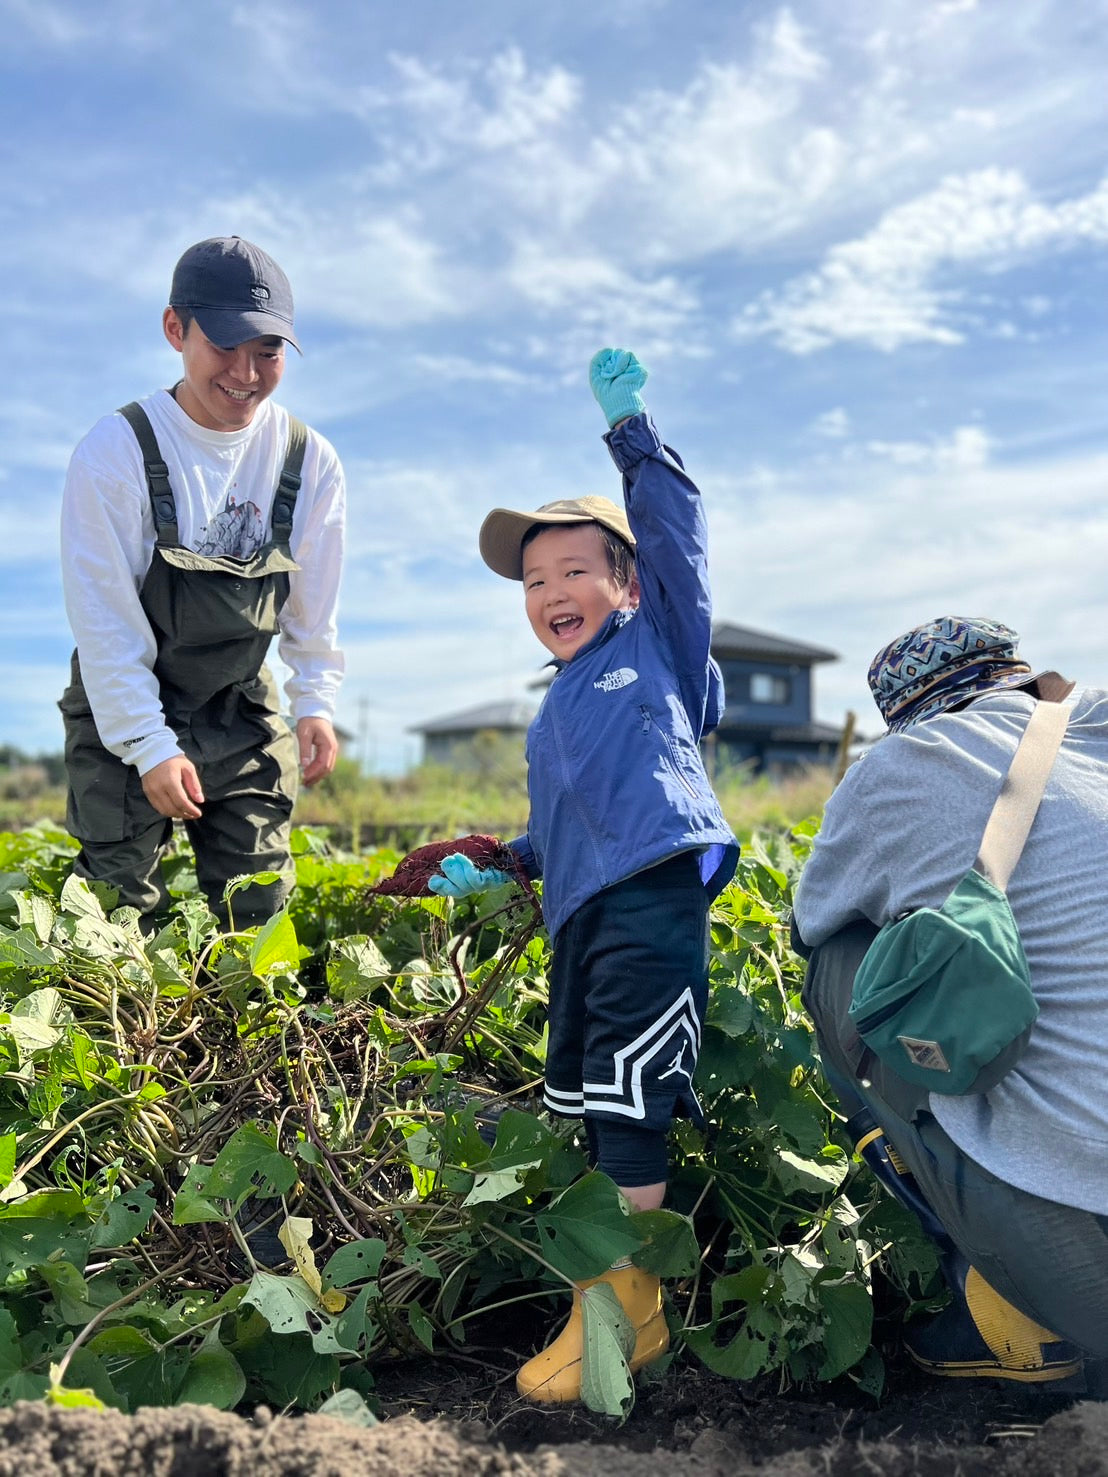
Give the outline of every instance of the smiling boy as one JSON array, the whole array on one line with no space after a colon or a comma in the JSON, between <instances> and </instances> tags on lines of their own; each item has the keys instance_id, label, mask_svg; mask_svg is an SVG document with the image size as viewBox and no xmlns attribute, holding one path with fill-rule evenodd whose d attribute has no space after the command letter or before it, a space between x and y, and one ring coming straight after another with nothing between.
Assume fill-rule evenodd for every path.
<instances>
[{"instance_id":1,"label":"smiling boy","mask_svg":"<svg viewBox=\"0 0 1108 1477\"><path fill-rule=\"evenodd\" d=\"M667 1130L676 1114L703 1119L692 1084L708 990L708 904L732 876L739 848L709 784L698 745L719 721L723 705L721 674L710 654L711 603L706 564L706 527L700 495L675 454L663 445L638 393L647 374L631 352L605 349L590 364L590 384L611 428L605 440L623 479L625 508L596 495L560 500L528 512L495 508L482 525L479 550L494 572L523 584L529 623L557 670L527 738L530 813L527 833L510 843L530 875L543 878L543 911L552 942L544 1103L556 1114L583 1118L593 1159L638 1210L658 1208L667 1186ZM569 1321L555 1340L521 1368L516 1385L524 1397L547 1403L580 1398L583 1325L578 1292ZM668 1342L658 1279L628 1264L604 1273L637 1334L631 1370L660 1358ZM456 897L498 880L457 854L445 858L430 890Z\"/></svg>"},{"instance_id":2,"label":"smiling boy","mask_svg":"<svg viewBox=\"0 0 1108 1477\"><path fill-rule=\"evenodd\" d=\"M184 822L195 851L199 884L215 913L226 922L223 890L232 875L273 870L281 880L237 893L233 906L236 926L260 922L284 902L293 875L287 840L300 760L303 782L310 785L332 770L338 748L331 720L342 671L335 619L344 537L345 480L333 447L271 400L283 374L287 343L298 349L289 281L271 256L240 237L220 237L192 245L178 261L162 323L165 339L182 358L179 382L100 420L73 452L63 497L61 543L65 604L76 642L69 685L60 704L65 722L69 828L81 843L76 874L107 883L148 922L169 903L159 864L176 819ZM280 716L279 697L265 660L273 635L291 675L286 688L296 726L295 738Z\"/></svg>"}]
</instances>

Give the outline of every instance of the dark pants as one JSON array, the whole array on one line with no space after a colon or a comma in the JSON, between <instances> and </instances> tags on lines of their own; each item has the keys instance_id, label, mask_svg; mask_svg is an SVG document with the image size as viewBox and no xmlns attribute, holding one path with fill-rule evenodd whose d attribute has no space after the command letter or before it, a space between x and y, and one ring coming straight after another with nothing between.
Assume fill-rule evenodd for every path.
<instances>
[{"instance_id":1,"label":"dark pants","mask_svg":"<svg viewBox=\"0 0 1108 1477\"><path fill-rule=\"evenodd\" d=\"M946 1134L928 1108L928 1091L905 1082L865 1050L847 1016L854 974L876 931L870 923L851 924L810 952L793 936L802 953L810 955L803 999L816 1027L821 1053L831 1081L842 1080L867 1105L915 1179L922 1194L957 1249L997 1292L1032 1319L1099 1359L1108 1356L1108 1218L1040 1198L1001 1181L963 1152Z\"/></svg>"},{"instance_id":2,"label":"dark pants","mask_svg":"<svg viewBox=\"0 0 1108 1477\"><path fill-rule=\"evenodd\" d=\"M692 1087L707 996L708 946L708 897L700 878L696 854L690 850L601 891L575 911L555 937L551 970L545 1103L554 1112L595 1123L601 1167L626 1187L664 1180L664 1154L659 1165L659 1148L674 1116L683 1115L702 1122L702 1112ZM610 1154L605 1154L605 1124L639 1130L635 1135L614 1134ZM649 1157L648 1178L631 1178L638 1154ZM643 1133L653 1135L651 1149Z\"/></svg>"},{"instance_id":3,"label":"dark pants","mask_svg":"<svg viewBox=\"0 0 1108 1477\"><path fill-rule=\"evenodd\" d=\"M201 711L177 727L179 742L198 770L205 795L200 820L183 822L194 850L199 886L222 925L244 928L264 921L282 906L296 880L288 845L297 780L297 741L281 717L263 711L245 695ZM172 835L173 822L157 813L146 799L138 773L101 746L89 711L66 711L66 754L69 779L68 826L82 846L74 865L76 874L117 888L120 905L134 906L146 920L168 909L169 899L159 863ZM230 918L223 894L228 881L236 875L265 871L278 873L278 882L247 886L230 899Z\"/></svg>"}]
</instances>

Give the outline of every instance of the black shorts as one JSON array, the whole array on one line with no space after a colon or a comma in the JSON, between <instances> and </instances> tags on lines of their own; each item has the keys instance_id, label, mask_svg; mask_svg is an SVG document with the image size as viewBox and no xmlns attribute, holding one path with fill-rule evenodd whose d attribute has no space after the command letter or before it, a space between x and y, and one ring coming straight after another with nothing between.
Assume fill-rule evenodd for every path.
<instances>
[{"instance_id":1,"label":"black shorts","mask_svg":"<svg viewBox=\"0 0 1108 1477\"><path fill-rule=\"evenodd\" d=\"M707 998L709 898L700 877L696 853L689 850L603 890L575 911L555 937L550 978L549 1030L544 1101L549 1110L565 1116L613 1118L664 1131L676 1115L703 1122L703 1114L692 1086Z\"/></svg>"}]
</instances>

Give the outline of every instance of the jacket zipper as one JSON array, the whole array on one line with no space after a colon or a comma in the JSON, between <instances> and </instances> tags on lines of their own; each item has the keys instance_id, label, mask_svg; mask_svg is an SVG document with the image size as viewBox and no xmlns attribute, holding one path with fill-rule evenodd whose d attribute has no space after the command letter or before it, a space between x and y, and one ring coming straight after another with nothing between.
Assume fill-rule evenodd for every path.
<instances>
[{"instance_id":1,"label":"jacket zipper","mask_svg":"<svg viewBox=\"0 0 1108 1477\"><path fill-rule=\"evenodd\" d=\"M669 734L659 725L655 725L649 709L646 705L640 705L640 712L643 718L642 733L648 733L652 726L656 727L666 747L673 770L691 798L697 801L698 797L695 789L678 761Z\"/></svg>"}]
</instances>

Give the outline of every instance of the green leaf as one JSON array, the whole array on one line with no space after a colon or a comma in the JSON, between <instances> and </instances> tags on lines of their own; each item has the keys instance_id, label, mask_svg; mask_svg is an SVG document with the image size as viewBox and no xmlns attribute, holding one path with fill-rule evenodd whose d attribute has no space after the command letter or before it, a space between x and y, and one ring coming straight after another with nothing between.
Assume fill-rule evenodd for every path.
<instances>
[{"instance_id":1,"label":"green leaf","mask_svg":"<svg viewBox=\"0 0 1108 1477\"><path fill-rule=\"evenodd\" d=\"M0 1134L0 1188L5 1188L11 1181L15 1170L18 1139L15 1133Z\"/></svg>"},{"instance_id":2,"label":"green leaf","mask_svg":"<svg viewBox=\"0 0 1108 1477\"><path fill-rule=\"evenodd\" d=\"M473 1179L472 1187L466 1195L462 1203L467 1206L503 1200L518 1192L522 1187L528 1170L542 1161L536 1160L531 1164L504 1170L489 1172L477 1172Z\"/></svg>"},{"instance_id":3,"label":"green leaf","mask_svg":"<svg viewBox=\"0 0 1108 1477\"><path fill-rule=\"evenodd\" d=\"M322 1392L333 1390L339 1376L340 1366L337 1356L316 1354L307 1335L295 1334L280 1338L267 1337L245 1346L236 1346L234 1351L251 1385L258 1386L274 1405L310 1408Z\"/></svg>"},{"instance_id":4,"label":"green leaf","mask_svg":"<svg viewBox=\"0 0 1108 1477\"><path fill-rule=\"evenodd\" d=\"M24 969L49 967L57 962L59 956L57 950L47 944L40 945L33 933L24 928L14 933L0 929L0 962Z\"/></svg>"},{"instance_id":5,"label":"green leaf","mask_svg":"<svg viewBox=\"0 0 1108 1477\"><path fill-rule=\"evenodd\" d=\"M0 1218L0 1284L13 1273L19 1273L63 1258L81 1269L87 1262L87 1237L61 1225L58 1220L10 1218Z\"/></svg>"},{"instance_id":6,"label":"green leaf","mask_svg":"<svg viewBox=\"0 0 1108 1477\"><path fill-rule=\"evenodd\" d=\"M849 1371L849 1375L863 1392L869 1395L875 1400L879 1400L883 1392L885 1383L885 1366L883 1358L877 1349L870 1347L856 1366Z\"/></svg>"},{"instance_id":7,"label":"green leaf","mask_svg":"<svg viewBox=\"0 0 1108 1477\"><path fill-rule=\"evenodd\" d=\"M104 1209L92 1229L89 1245L94 1248L122 1248L143 1232L149 1224L155 1209L155 1201L147 1191L151 1188L150 1181L144 1181L140 1186L113 1199Z\"/></svg>"},{"instance_id":8,"label":"green leaf","mask_svg":"<svg viewBox=\"0 0 1108 1477\"><path fill-rule=\"evenodd\" d=\"M30 926L38 940L44 943L49 940L56 914L52 903L41 894L21 892L16 897L18 920L21 926Z\"/></svg>"},{"instance_id":9,"label":"green leaf","mask_svg":"<svg viewBox=\"0 0 1108 1477\"><path fill-rule=\"evenodd\" d=\"M287 911L281 911L268 919L250 945L249 958L251 972L260 977L279 972L283 973L294 972L300 967L300 952L295 928Z\"/></svg>"},{"instance_id":10,"label":"green leaf","mask_svg":"<svg viewBox=\"0 0 1108 1477\"><path fill-rule=\"evenodd\" d=\"M430 1353L434 1353L434 1328L429 1318L418 1303L413 1302L406 1308L406 1314L409 1325L413 1333L422 1346Z\"/></svg>"},{"instance_id":11,"label":"green leaf","mask_svg":"<svg viewBox=\"0 0 1108 1477\"><path fill-rule=\"evenodd\" d=\"M330 994L343 1001L353 1001L369 995L382 982L396 973L377 945L369 936L359 934L347 936L332 943L326 969L327 986Z\"/></svg>"},{"instance_id":12,"label":"green leaf","mask_svg":"<svg viewBox=\"0 0 1108 1477\"><path fill-rule=\"evenodd\" d=\"M205 1195L206 1183L211 1171L211 1166L194 1165L189 1170L174 1198L173 1207L173 1225L183 1225L230 1221L234 1214L233 1210L217 1205Z\"/></svg>"},{"instance_id":13,"label":"green leaf","mask_svg":"<svg viewBox=\"0 0 1108 1477\"><path fill-rule=\"evenodd\" d=\"M818 1297L826 1317L823 1339L824 1358L816 1377L826 1380L834 1379L857 1363L869 1348L873 1321L873 1305L868 1291L858 1283L823 1283L818 1286Z\"/></svg>"},{"instance_id":14,"label":"green leaf","mask_svg":"<svg viewBox=\"0 0 1108 1477\"><path fill-rule=\"evenodd\" d=\"M73 1015L56 988L46 987L32 992L16 1003L7 1016L0 1015L0 1030L6 1030L15 1041L21 1060L50 1049L61 1039L65 1027L72 1023Z\"/></svg>"},{"instance_id":15,"label":"green leaf","mask_svg":"<svg viewBox=\"0 0 1108 1477\"><path fill-rule=\"evenodd\" d=\"M208 1331L199 1349L193 1356L176 1397L176 1403L191 1403L211 1405L220 1410L232 1410L245 1394L246 1379L238 1362L220 1340L218 1323Z\"/></svg>"},{"instance_id":16,"label":"green leaf","mask_svg":"<svg viewBox=\"0 0 1108 1477\"><path fill-rule=\"evenodd\" d=\"M576 1282L601 1273L622 1257L635 1254L641 1243L641 1237L632 1224L616 1187L607 1176L595 1171L585 1175L565 1191L550 1208L535 1217L543 1255L555 1269Z\"/></svg>"},{"instance_id":17,"label":"green leaf","mask_svg":"<svg viewBox=\"0 0 1108 1477\"><path fill-rule=\"evenodd\" d=\"M805 1158L791 1150L778 1148L776 1155L776 1176L786 1191L801 1190L805 1191L835 1189L842 1183L851 1166L845 1151L835 1147L830 1147L819 1160Z\"/></svg>"},{"instance_id":18,"label":"green leaf","mask_svg":"<svg viewBox=\"0 0 1108 1477\"><path fill-rule=\"evenodd\" d=\"M83 1088L87 1090L93 1089L93 1080L89 1072L90 1063L95 1064L96 1058L91 1038L82 1030L75 1028L70 1033L70 1048L72 1052L74 1068Z\"/></svg>"},{"instance_id":19,"label":"green leaf","mask_svg":"<svg viewBox=\"0 0 1108 1477\"><path fill-rule=\"evenodd\" d=\"M7 1308L0 1307L0 1385L22 1369L25 1361L22 1352L17 1328L14 1319Z\"/></svg>"},{"instance_id":20,"label":"green leaf","mask_svg":"<svg viewBox=\"0 0 1108 1477\"><path fill-rule=\"evenodd\" d=\"M112 1361L111 1378L113 1385L130 1412L147 1405L166 1406L176 1404L178 1392L189 1362L189 1354L186 1348L176 1345L153 1349L149 1355Z\"/></svg>"},{"instance_id":21,"label":"green leaf","mask_svg":"<svg viewBox=\"0 0 1108 1477\"><path fill-rule=\"evenodd\" d=\"M347 1309L334 1321L334 1341L338 1348L345 1351L356 1352L364 1346L368 1348L378 1330L377 1322L369 1313L370 1302L376 1300L376 1288L367 1282Z\"/></svg>"},{"instance_id":22,"label":"green leaf","mask_svg":"<svg viewBox=\"0 0 1108 1477\"><path fill-rule=\"evenodd\" d=\"M90 1338L86 1346L90 1351L107 1359L131 1361L151 1357L158 1351L149 1335L131 1325L124 1324L101 1329Z\"/></svg>"},{"instance_id":23,"label":"green leaf","mask_svg":"<svg viewBox=\"0 0 1108 1477\"><path fill-rule=\"evenodd\" d=\"M547 1158L559 1141L547 1126L534 1116L509 1107L503 1113L497 1123L494 1145L488 1157L489 1168L500 1170L517 1167L529 1167Z\"/></svg>"},{"instance_id":24,"label":"green leaf","mask_svg":"<svg viewBox=\"0 0 1108 1477\"><path fill-rule=\"evenodd\" d=\"M707 1022L730 1038L735 1039L746 1035L752 1028L755 1010L753 1001L745 990L737 986L717 988L713 993L707 1016Z\"/></svg>"},{"instance_id":25,"label":"green leaf","mask_svg":"<svg viewBox=\"0 0 1108 1477\"><path fill-rule=\"evenodd\" d=\"M613 1289L606 1283L601 1282L582 1290L582 1354L581 1399L589 1409L613 1416L623 1416L630 1408L634 1399L634 1387L628 1364L635 1342L635 1332Z\"/></svg>"},{"instance_id":26,"label":"green leaf","mask_svg":"<svg viewBox=\"0 0 1108 1477\"><path fill-rule=\"evenodd\" d=\"M71 873L62 887L60 900L63 909L71 914L106 921L104 910L96 896L85 879Z\"/></svg>"},{"instance_id":27,"label":"green leaf","mask_svg":"<svg viewBox=\"0 0 1108 1477\"><path fill-rule=\"evenodd\" d=\"M315 1414L327 1416L344 1421L356 1427L371 1427L379 1424L378 1419L358 1392L351 1389L341 1389L319 1406Z\"/></svg>"},{"instance_id":28,"label":"green leaf","mask_svg":"<svg viewBox=\"0 0 1108 1477\"><path fill-rule=\"evenodd\" d=\"M72 1389L52 1383L45 1393L45 1400L48 1405L67 1409L90 1409L105 1412L109 1407L90 1389Z\"/></svg>"},{"instance_id":29,"label":"green leaf","mask_svg":"<svg viewBox=\"0 0 1108 1477\"><path fill-rule=\"evenodd\" d=\"M781 1363L775 1345L775 1338L780 1326L780 1319L767 1308L754 1305L749 1308L742 1326L728 1344L721 1348L714 1339L715 1322L706 1329L690 1329L686 1331L686 1340L690 1348L709 1369L730 1379L749 1380Z\"/></svg>"},{"instance_id":30,"label":"green leaf","mask_svg":"<svg viewBox=\"0 0 1108 1477\"><path fill-rule=\"evenodd\" d=\"M634 1228L644 1238L641 1247L635 1254L635 1264L642 1269L664 1279L690 1276L695 1272L700 1260L700 1253L693 1225L688 1218L673 1211L661 1209L636 1213L631 1217Z\"/></svg>"},{"instance_id":31,"label":"green leaf","mask_svg":"<svg viewBox=\"0 0 1108 1477\"><path fill-rule=\"evenodd\" d=\"M312 1333L312 1327L308 1317L310 1312L317 1321L325 1318L318 1299L312 1290L298 1275L282 1276L259 1270L254 1275L241 1301L256 1307L275 1334Z\"/></svg>"},{"instance_id":32,"label":"green leaf","mask_svg":"<svg viewBox=\"0 0 1108 1477\"><path fill-rule=\"evenodd\" d=\"M88 1284L75 1266L68 1262L51 1260L40 1264L36 1269L49 1286L63 1321L73 1326L83 1326L98 1311L90 1301Z\"/></svg>"},{"instance_id":33,"label":"green leaf","mask_svg":"<svg viewBox=\"0 0 1108 1477\"><path fill-rule=\"evenodd\" d=\"M735 1379L750 1379L779 1363L774 1346L774 1337L780 1326L779 1316L769 1308L766 1300L773 1283L773 1273L764 1265L754 1264L737 1273L717 1277L711 1288L711 1322L705 1326L687 1329L685 1337L690 1349L714 1372ZM746 1313L742 1326L725 1346L718 1343L718 1331L724 1325L729 1308L735 1303L746 1304Z\"/></svg>"},{"instance_id":34,"label":"green leaf","mask_svg":"<svg viewBox=\"0 0 1108 1477\"><path fill-rule=\"evenodd\" d=\"M323 1271L324 1282L338 1288L344 1288L358 1282L376 1278L386 1251L386 1242L375 1237L340 1246L329 1259Z\"/></svg>"},{"instance_id":35,"label":"green leaf","mask_svg":"<svg viewBox=\"0 0 1108 1477\"><path fill-rule=\"evenodd\" d=\"M247 1123L237 1130L223 1147L210 1167L194 1165L189 1171L174 1202L174 1224L187 1224L207 1220L226 1220L231 1216L221 1212L211 1203L219 1198L230 1201L235 1212L250 1194L263 1198L273 1198L287 1192L295 1182L297 1174L296 1162L278 1150L273 1136L254 1123Z\"/></svg>"}]
</instances>

